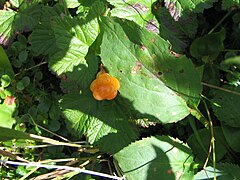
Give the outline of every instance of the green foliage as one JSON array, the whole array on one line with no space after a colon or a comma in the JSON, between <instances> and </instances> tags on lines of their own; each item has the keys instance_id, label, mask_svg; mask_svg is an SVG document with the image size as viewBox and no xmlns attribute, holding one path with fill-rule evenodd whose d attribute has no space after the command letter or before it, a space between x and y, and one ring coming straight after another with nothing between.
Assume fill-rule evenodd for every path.
<instances>
[{"instance_id":1,"label":"green foliage","mask_svg":"<svg viewBox=\"0 0 240 180\"><path fill-rule=\"evenodd\" d=\"M1 166L0 177L6 179L58 178L63 179L92 179L92 175L61 170L56 173L49 169L10 165L6 164L12 160L46 163L58 165L79 167L89 170L124 176L128 179L196 179L218 178L223 179L237 179L239 175L240 131L239 132L240 76L239 60L240 52L240 22L239 1L193 0L161 0L157 1L147 0L63 0L59 1L39 0L26 1L20 0L0 1L0 91L0 162L7 165ZM91 84L101 73L107 73L121 83L115 99L99 101L93 97ZM106 85L117 86L112 81L107 83L102 80L103 86L98 86L100 92L110 91ZM110 177L103 174L104 178Z\"/></svg>"},{"instance_id":2,"label":"green foliage","mask_svg":"<svg viewBox=\"0 0 240 180\"><path fill-rule=\"evenodd\" d=\"M114 158L117 162L122 171L126 176L126 178L130 180L137 179L148 179L153 180L159 178L160 176L164 179L179 179L177 178L186 179L193 179L193 160L191 156L191 150L184 144L180 140L170 138L166 136L158 136L144 139L133 143L114 155Z\"/></svg>"}]
</instances>

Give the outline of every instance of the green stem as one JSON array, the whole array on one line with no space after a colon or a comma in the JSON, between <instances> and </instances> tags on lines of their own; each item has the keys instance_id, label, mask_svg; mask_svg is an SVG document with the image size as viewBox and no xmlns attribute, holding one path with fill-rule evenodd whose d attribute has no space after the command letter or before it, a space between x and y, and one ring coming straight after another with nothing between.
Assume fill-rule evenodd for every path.
<instances>
[{"instance_id":1,"label":"green stem","mask_svg":"<svg viewBox=\"0 0 240 180\"><path fill-rule=\"evenodd\" d=\"M230 15L232 11L228 11L228 12L216 25L210 30L208 34L211 34L214 30L215 32L215 30L226 18Z\"/></svg>"},{"instance_id":2,"label":"green stem","mask_svg":"<svg viewBox=\"0 0 240 180\"><path fill-rule=\"evenodd\" d=\"M213 125L212 121L211 116L206 103L204 99L203 101L204 105L205 106L209 121L210 130L211 134L211 138L209 150L209 154L209 156L211 152L212 150L213 160L214 176L214 180L218 180L216 178L216 156L215 149L216 151L215 146L215 140ZM206 168L209 157L208 155L207 161L206 159L206 163L205 163L203 168L205 169Z\"/></svg>"}]
</instances>

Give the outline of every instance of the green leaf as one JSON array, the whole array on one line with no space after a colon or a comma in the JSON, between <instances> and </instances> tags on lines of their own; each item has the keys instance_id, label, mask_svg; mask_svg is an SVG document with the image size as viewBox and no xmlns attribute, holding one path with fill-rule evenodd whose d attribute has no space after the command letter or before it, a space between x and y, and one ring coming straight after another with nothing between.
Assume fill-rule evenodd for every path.
<instances>
[{"instance_id":1,"label":"green leaf","mask_svg":"<svg viewBox=\"0 0 240 180\"><path fill-rule=\"evenodd\" d=\"M239 7L240 5L240 1L238 0L233 0L229 1L222 1L222 8L223 10L227 10L233 7Z\"/></svg>"},{"instance_id":2,"label":"green leaf","mask_svg":"<svg viewBox=\"0 0 240 180\"><path fill-rule=\"evenodd\" d=\"M218 55L224 48L224 46L223 42L225 38L226 34L224 29L221 30L221 31L214 33L205 35L205 36L197 38L193 41L190 48L190 52L192 56L198 59L202 59L204 62L208 63L215 59ZM207 59L207 61L205 60L203 59Z\"/></svg>"},{"instance_id":3,"label":"green leaf","mask_svg":"<svg viewBox=\"0 0 240 180\"><path fill-rule=\"evenodd\" d=\"M165 136L156 136L158 137L145 138L142 140L133 143L114 155L114 158L117 162L121 170L128 180L134 180L138 179L144 180L146 179L151 180L155 180L160 178L164 180L175 179L193 179L193 172L192 167L193 159L191 156L191 151L188 147L178 140Z\"/></svg>"},{"instance_id":4,"label":"green leaf","mask_svg":"<svg viewBox=\"0 0 240 180\"><path fill-rule=\"evenodd\" d=\"M39 23L34 29L32 33L29 38L29 42L31 45L31 49L35 56L36 55L37 56L41 54L43 55L54 54L58 49L56 45L56 41L55 37L54 32L51 26L51 20L52 18L60 16L59 12L57 11L57 7L52 7L44 6L42 9L40 18Z\"/></svg>"},{"instance_id":5,"label":"green leaf","mask_svg":"<svg viewBox=\"0 0 240 180\"><path fill-rule=\"evenodd\" d=\"M218 180L229 180L238 179L239 176L240 178L240 167L238 165L227 163L219 163L221 164L216 164L217 166L216 172L216 176ZM194 180L200 180L214 178L214 168L210 166L209 166L205 169L199 172L194 176Z\"/></svg>"},{"instance_id":6,"label":"green leaf","mask_svg":"<svg viewBox=\"0 0 240 180\"><path fill-rule=\"evenodd\" d=\"M24 1L25 0L10 0L10 2L14 7L18 8Z\"/></svg>"},{"instance_id":7,"label":"green leaf","mask_svg":"<svg viewBox=\"0 0 240 180\"><path fill-rule=\"evenodd\" d=\"M90 91L82 94L75 93L71 93L64 96L60 104L63 110L63 113L66 119L67 126L70 132L80 137L84 134L86 135L90 143L98 142L102 138L106 138L110 134L111 138L107 138L109 142L103 141L105 143L111 144L111 146L105 146L105 144L102 144L103 150L107 152L116 152L121 149L132 141L136 139L136 133L131 126L128 121L130 115L128 111L130 105L126 105L123 99L119 95L115 100L111 101L97 101L93 98Z\"/></svg>"},{"instance_id":8,"label":"green leaf","mask_svg":"<svg viewBox=\"0 0 240 180\"><path fill-rule=\"evenodd\" d=\"M0 44L7 45L10 41L11 36L12 38L13 32L14 31L12 27L13 25L11 24L13 24L16 13L17 12L15 12L11 10L7 11L3 10L0 10Z\"/></svg>"},{"instance_id":9,"label":"green leaf","mask_svg":"<svg viewBox=\"0 0 240 180\"><path fill-rule=\"evenodd\" d=\"M62 18L56 18L52 21L52 25L56 39L56 43L58 47L61 51L55 54L50 60L49 66L52 70L58 74L61 74L68 71L73 71L73 68L78 65L81 64L86 66L85 56L87 55L88 50L89 46L93 43L98 35L99 31L99 27L97 17L92 18L90 20L91 16L85 20L80 19L76 17L72 18L66 16Z\"/></svg>"},{"instance_id":10,"label":"green leaf","mask_svg":"<svg viewBox=\"0 0 240 180\"><path fill-rule=\"evenodd\" d=\"M79 0L65 0L66 6L68 8L75 8L79 6L80 5Z\"/></svg>"},{"instance_id":11,"label":"green leaf","mask_svg":"<svg viewBox=\"0 0 240 180\"><path fill-rule=\"evenodd\" d=\"M24 62L27 60L28 56L28 52L25 50L20 52L18 57L19 61Z\"/></svg>"},{"instance_id":12,"label":"green leaf","mask_svg":"<svg viewBox=\"0 0 240 180\"><path fill-rule=\"evenodd\" d=\"M231 148L235 151L240 153L240 140L239 142L240 136L240 129L238 128L233 127L229 126L227 126L222 123L221 128L222 126L222 130L227 142Z\"/></svg>"},{"instance_id":13,"label":"green leaf","mask_svg":"<svg viewBox=\"0 0 240 180\"><path fill-rule=\"evenodd\" d=\"M0 47L0 72L4 74L7 74L10 78L14 78L14 72L11 64L9 60L7 55L1 45ZM2 75L1 73L0 75Z\"/></svg>"},{"instance_id":14,"label":"green leaf","mask_svg":"<svg viewBox=\"0 0 240 180\"><path fill-rule=\"evenodd\" d=\"M6 75L2 75L0 81L1 83L0 84L2 88L4 88L10 85L11 81L11 79L8 75L4 74Z\"/></svg>"},{"instance_id":15,"label":"green leaf","mask_svg":"<svg viewBox=\"0 0 240 180\"><path fill-rule=\"evenodd\" d=\"M133 102L134 108L143 114L148 114L156 117L160 122L165 123L175 122L180 120L189 114L189 110L186 105L186 101L190 104L194 106L198 104L201 88L199 76L190 61L184 56L178 59L169 53L169 44L165 41L154 34L142 29L133 22L125 21L118 19L102 18L103 25L102 30L104 33L101 48L101 53L102 61L111 74L119 79L121 85L120 92L123 97ZM168 86L177 92L174 92L166 86ZM132 33L133 29L137 33Z\"/></svg>"},{"instance_id":16,"label":"green leaf","mask_svg":"<svg viewBox=\"0 0 240 180\"><path fill-rule=\"evenodd\" d=\"M201 160L199 161L203 164L208 156L208 151L205 152L206 149L207 151L209 148L211 139L211 135L210 130L209 130L205 128L204 129L198 130L198 135L200 136L196 137L194 134L189 137L187 141L187 143L192 150L198 161ZM227 143L225 139L221 128L219 127L214 127L214 131L215 147L215 153L217 154L216 158L216 162L220 161L224 156L227 152ZM201 148L200 143L202 144L204 145L205 149ZM212 161L211 155L210 157L210 161ZM200 138L201 142L199 142L199 140L198 138Z\"/></svg>"},{"instance_id":17,"label":"green leaf","mask_svg":"<svg viewBox=\"0 0 240 180\"><path fill-rule=\"evenodd\" d=\"M184 52L186 48L187 48L194 37L197 31L198 26L197 17L193 12L189 12L185 15L180 18L179 17L179 11L176 12L172 17L168 10L164 7L156 7L158 8L153 8L153 13L156 17L160 25L159 29L160 31L160 36L165 39L170 41L172 45L172 50L178 52Z\"/></svg>"},{"instance_id":18,"label":"green leaf","mask_svg":"<svg viewBox=\"0 0 240 180\"><path fill-rule=\"evenodd\" d=\"M151 12L152 2L152 0L125 0L127 1L119 0L108 0L109 3L115 7L111 10L111 16L115 16L121 18L123 18L134 21L135 22L139 25L143 27L146 27L147 29L156 33L158 33L158 25L156 20Z\"/></svg>"},{"instance_id":19,"label":"green leaf","mask_svg":"<svg viewBox=\"0 0 240 180\"><path fill-rule=\"evenodd\" d=\"M219 121L224 122L228 125L234 127L240 127L240 120L239 122L240 114L240 110L239 112L240 106L240 96L236 94L231 93L220 90L214 90L213 92L214 94L214 99L213 97L212 101L219 105L221 106L219 107L212 105L212 106L214 113L217 117ZM228 86L226 85L221 87L227 90L229 90L233 92L240 92L240 87Z\"/></svg>"},{"instance_id":20,"label":"green leaf","mask_svg":"<svg viewBox=\"0 0 240 180\"><path fill-rule=\"evenodd\" d=\"M32 139L27 134L21 131L19 131L3 127L0 126L0 132L1 130L0 137L0 141L5 141L15 139Z\"/></svg>"},{"instance_id":21,"label":"green leaf","mask_svg":"<svg viewBox=\"0 0 240 180\"><path fill-rule=\"evenodd\" d=\"M10 105L8 105L5 103L1 104L0 105L0 125L1 127L12 128L13 124L15 123L15 119L11 117L13 116L12 115L16 107L16 104L14 103Z\"/></svg>"},{"instance_id":22,"label":"green leaf","mask_svg":"<svg viewBox=\"0 0 240 180\"><path fill-rule=\"evenodd\" d=\"M222 66L235 66L233 65L240 67L240 56L233 56L235 57L231 57L227 59L226 59L222 62L221 63Z\"/></svg>"},{"instance_id":23,"label":"green leaf","mask_svg":"<svg viewBox=\"0 0 240 180\"><path fill-rule=\"evenodd\" d=\"M21 31L27 32L31 30L37 25L41 10L41 6L40 5L36 5L33 3L34 4L29 4L25 5L17 12L11 10L5 11L7 10L0 10L0 43L4 45L8 45L10 43L11 39L13 39L16 32Z\"/></svg>"}]
</instances>

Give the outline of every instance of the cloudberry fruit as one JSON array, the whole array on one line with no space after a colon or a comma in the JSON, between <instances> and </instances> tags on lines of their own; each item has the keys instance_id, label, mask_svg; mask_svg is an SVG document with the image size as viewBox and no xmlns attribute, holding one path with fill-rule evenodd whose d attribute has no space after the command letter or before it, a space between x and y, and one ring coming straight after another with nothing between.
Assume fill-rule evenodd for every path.
<instances>
[{"instance_id":1,"label":"cloudberry fruit","mask_svg":"<svg viewBox=\"0 0 240 180\"><path fill-rule=\"evenodd\" d=\"M110 100L114 99L117 95L117 91L119 90L120 86L119 80L114 77L111 77L109 74L104 72L104 73L99 74L95 80L91 83L90 88L90 89L93 93L93 97L97 100Z\"/></svg>"}]
</instances>

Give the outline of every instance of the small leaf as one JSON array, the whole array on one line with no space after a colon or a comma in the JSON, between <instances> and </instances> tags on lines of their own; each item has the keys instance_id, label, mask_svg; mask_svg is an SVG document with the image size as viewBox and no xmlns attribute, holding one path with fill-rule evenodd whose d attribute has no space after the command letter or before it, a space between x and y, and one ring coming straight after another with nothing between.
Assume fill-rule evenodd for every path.
<instances>
[{"instance_id":1,"label":"small leaf","mask_svg":"<svg viewBox=\"0 0 240 180\"><path fill-rule=\"evenodd\" d=\"M192 167L193 160L190 149L184 144L178 140L165 136L156 136L158 137L144 138L144 139L131 144L119 152L114 155L114 158L117 162L121 170L128 180L135 180L139 179L144 180L146 179L151 180L155 180L160 178L164 180L175 179L193 179L193 172Z\"/></svg>"},{"instance_id":2,"label":"small leaf","mask_svg":"<svg viewBox=\"0 0 240 180\"><path fill-rule=\"evenodd\" d=\"M205 36L197 38L193 41L190 47L190 52L192 56L198 59L208 58L211 61L215 59L217 57L221 50L223 50L224 46L223 42L225 38L225 31L223 28L221 31L214 33L205 35ZM207 64L210 61L206 61Z\"/></svg>"},{"instance_id":3,"label":"small leaf","mask_svg":"<svg viewBox=\"0 0 240 180\"><path fill-rule=\"evenodd\" d=\"M19 61L24 62L27 60L28 56L28 52L25 50L20 52L18 57Z\"/></svg>"},{"instance_id":4,"label":"small leaf","mask_svg":"<svg viewBox=\"0 0 240 180\"><path fill-rule=\"evenodd\" d=\"M6 75L2 75L0 80L1 84L0 84L2 88L4 88L10 85L11 81L11 79L8 75L4 74Z\"/></svg>"}]
</instances>

